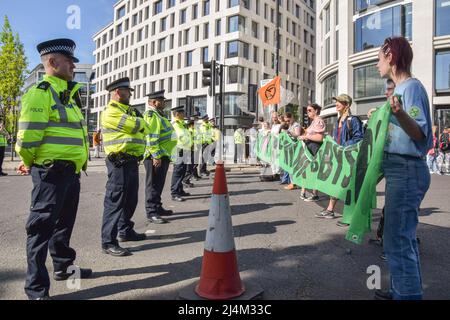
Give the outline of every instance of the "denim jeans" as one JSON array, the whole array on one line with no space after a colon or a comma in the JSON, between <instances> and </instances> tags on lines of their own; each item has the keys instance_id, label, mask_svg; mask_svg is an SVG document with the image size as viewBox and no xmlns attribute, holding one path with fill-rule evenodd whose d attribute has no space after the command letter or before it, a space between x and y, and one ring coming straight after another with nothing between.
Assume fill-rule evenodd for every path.
<instances>
[{"instance_id":1,"label":"denim jeans","mask_svg":"<svg viewBox=\"0 0 450 320\"><path fill-rule=\"evenodd\" d=\"M438 173L439 171L437 161L438 155L436 154L434 155L427 155L427 163L430 173Z\"/></svg>"},{"instance_id":2,"label":"denim jeans","mask_svg":"<svg viewBox=\"0 0 450 320\"><path fill-rule=\"evenodd\" d=\"M422 299L422 284L420 263L416 232L420 205L430 185L430 176L426 162L423 159L400 155L385 153L382 166L386 182L385 216L384 235L384 250L386 254L390 272L391 292L394 299L401 300L417 300Z\"/></svg>"},{"instance_id":3,"label":"denim jeans","mask_svg":"<svg viewBox=\"0 0 450 320\"><path fill-rule=\"evenodd\" d=\"M283 183L290 184L291 182L290 176L288 172L286 171L282 171L281 179L281 183Z\"/></svg>"}]
</instances>

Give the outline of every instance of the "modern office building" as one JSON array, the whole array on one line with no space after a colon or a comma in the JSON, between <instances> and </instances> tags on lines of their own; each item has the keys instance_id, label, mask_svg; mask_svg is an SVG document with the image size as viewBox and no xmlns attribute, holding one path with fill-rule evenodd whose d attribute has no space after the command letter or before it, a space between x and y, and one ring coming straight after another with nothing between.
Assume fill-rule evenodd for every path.
<instances>
[{"instance_id":1,"label":"modern office building","mask_svg":"<svg viewBox=\"0 0 450 320\"><path fill-rule=\"evenodd\" d=\"M88 121L89 125L89 132L95 131L97 127L97 112L93 110L93 100L92 96L95 91L95 86L89 82L93 75L92 64L75 64L76 66L74 73L74 81L82 84L83 86L81 90L80 89L82 104L83 102L83 109L82 111ZM23 92L25 92L34 85L42 81L45 74L45 70L43 64L38 64L30 73L25 80L24 85ZM90 87L89 98L87 88Z\"/></svg>"},{"instance_id":2,"label":"modern office building","mask_svg":"<svg viewBox=\"0 0 450 320\"><path fill-rule=\"evenodd\" d=\"M225 66L225 127L231 128L252 123L255 115L248 103L248 92L249 84L259 85L261 80L273 78L276 74L276 48L277 4L275 0L255 0L251 1L229 0L121 0L114 5L114 20L93 36L96 46L94 53L97 91L94 95L95 110L100 113L108 103L108 93L105 89L107 84L121 77L129 76L135 89L131 104L143 112L147 101L145 94L165 88L168 107L186 105L187 96L191 97L191 113L197 111L210 117L218 117L219 113L202 82L203 62L214 59ZM291 104L305 104L314 97L315 76L314 72L315 50L315 5L313 0L278 0L280 15L280 49L279 70L283 87L293 92L296 97Z\"/></svg>"},{"instance_id":3,"label":"modern office building","mask_svg":"<svg viewBox=\"0 0 450 320\"><path fill-rule=\"evenodd\" d=\"M378 0L323 0L318 3L317 36L317 73L316 100L324 106L323 115L330 129L337 120L332 97L340 93L347 93L354 98L353 113L364 117L370 108L381 105L385 101L384 92L384 82L380 77L376 67L378 52L386 37L404 36L411 41L414 53L412 75L422 81L429 95L434 123L440 127L450 127L450 0L398 0L394 1Z\"/></svg>"}]
</instances>

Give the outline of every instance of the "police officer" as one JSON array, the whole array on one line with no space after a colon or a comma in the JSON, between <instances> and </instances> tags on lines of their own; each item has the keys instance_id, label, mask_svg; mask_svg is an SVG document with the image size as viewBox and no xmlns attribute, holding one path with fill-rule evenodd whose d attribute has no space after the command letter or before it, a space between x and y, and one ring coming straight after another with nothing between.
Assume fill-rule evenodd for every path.
<instances>
[{"instance_id":1,"label":"police officer","mask_svg":"<svg viewBox=\"0 0 450 320\"><path fill-rule=\"evenodd\" d=\"M187 164L186 172L185 176L183 180L183 186L190 188L194 187L194 185L195 184L191 183L191 180L195 174L195 138L194 134L195 128L195 121L193 117L191 117L187 122L187 129L190 135L191 141L191 151L190 160Z\"/></svg>"},{"instance_id":2,"label":"police officer","mask_svg":"<svg viewBox=\"0 0 450 320\"><path fill-rule=\"evenodd\" d=\"M193 137L194 149L193 147L194 153L194 158L192 170L193 172L193 176L196 181L199 181L201 178L198 171L199 164L201 163L202 152L203 136L201 130L202 121L200 124L199 118L199 114L194 114L193 119L194 120Z\"/></svg>"},{"instance_id":3,"label":"police officer","mask_svg":"<svg viewBox=\"0 0 450 320\"><path fill-rule=\"evenodd\" d=\"M202 123L200 127L200 131L202 135L202 162L200 166L200 175L204 175L209 176L211 172L207 170L207 163L209 160L209 153L208 155L209 150L208 146L212 144L213 143L212 138L212 133L208 115L206 115L202 117Z\"/></svg>"},{"instance_id":4,"label":"police officer","mask_svg":"<svg viewBox=\"0 0 450 320\"><path fill-rule=\"evenodd\" d=\"M0 119L0 176L7 176L7 173L3 172L2 168L5 152L5 151L7 144L7 137L9 137L9 134L4 127L4 126Z\"/></svg>"},{"instance_id":5,"label":"police officer","mask_svg":"<svg viewBox=\"0 0 450 320\"><path fill-rule=\"evenodd\" d=\"M161 224L169 222L160 216L167 216L173 214L173 210L167 210L162 207L161 196L165 183L167 173L170 163L170 158L177 143L176 137L174 134L174 130L170 122L163 113L165 100L164 94L166 90L162 90L147 95L148 99L148 109L144 114L144 118L150 128L151 133L146 136L146 148L144 156L144 164L146 171L146 180L145 199L146 213L148 221L152 223Z\"/></svg>"},{"instance_id":6,"label":"police officer","mask_svg":"<svg viewBox=\"0 0 450 320\"><path fill-rule=\"evenodd\" d=\"M171 187L172 201L183 202L184 200L183 196L187 196L191 195L183 190L183 180L186 174L187 164L190 162L192 141L191 136L185 124L184 119L185 113L184 106L171 108L175 119L172 123L177 137L177 150L174 165Z\"/></svg>"},{"instance_id":7,"label":"police officer","mask_svg":"<svg viewBox=\"0 0 450 320\"><path fill-rule=\"evenodd\" d=\"M16 149L26 167L31 167L33 190L31 196L31 211L26 225L27 237L27 260L28 264L25 291L29 299L44 300L49 299L49 276L45 265L48 248L53 261L54 270L53 277L55 281L65 280L75 273L82 278L87 278L92 274L92 270L79 268L73 265L77 253L69 245L78 207L80 188L80 170L86 170L89 148L86 124L80 109L78 90L82 87L73 81L75 64L79 60L74 57L75 43L69 39L57 39L38 44L37 49L41 56L41 60L46 72L42 82L30 89L22 98L22 107L19 122L18 140Z\"/></svg>"},{"instance_id":8,"label":"police officer","mask_svg":"<svg viewBox=\"0 0 450 320\"><path fill-rule=\"evenodd\" d=\"M130 251L119 246L119 242L136 241L146 240L146 235L137 233L133 228L134 224L131 220L134 214L138 200L139 178L139 161L142 160L145 148L145 135L150 132L148 126L137 111L129 105L131 95L133 90L130 86L130 78L121 78L105 87L110 93L110 102L102 114L101 121L106 158L106 164L108 172L108 179L106 187L102 228L102 246L103 252L114 256L126 256L131 255Z\"/></svg>"}]
</instances>

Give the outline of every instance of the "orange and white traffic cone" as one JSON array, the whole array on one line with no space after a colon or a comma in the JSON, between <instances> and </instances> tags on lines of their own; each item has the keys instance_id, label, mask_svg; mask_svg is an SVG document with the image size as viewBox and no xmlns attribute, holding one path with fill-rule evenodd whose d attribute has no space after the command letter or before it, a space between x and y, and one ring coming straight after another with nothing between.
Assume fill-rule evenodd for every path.
<instances>
[{"instance_id":1,"label":"orange and white traffic cone","mask_svg":"<svg viewBox=\"0 0 450 320\"><path fill-rule=\"evenodd\" d=\"M192 295L189 289L179 297L183 299L192 299L201 298L213 300L224 300L236 298L249 300L261 296L263 290L254 284L249 285L250 291L247 291L241 280L239 273L233 233L228 191L224 166L223 162L219 162L216 167L214 184L208 221L208 227L206 237L200 280L193 290L198 297Z\"/></svg>"}]
</instances>

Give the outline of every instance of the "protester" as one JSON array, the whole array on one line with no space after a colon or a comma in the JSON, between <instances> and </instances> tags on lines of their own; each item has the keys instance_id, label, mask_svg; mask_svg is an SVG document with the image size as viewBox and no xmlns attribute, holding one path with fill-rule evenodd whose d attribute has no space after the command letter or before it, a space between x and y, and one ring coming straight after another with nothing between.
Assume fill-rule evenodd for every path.
<instances>
[{"instance_id":1,"label":"protester","mask_svg":"<svg viewBox=\"0 0 450 320\"><path fill-rule=\"evenodd\" d=\"M293 117L292 113L288 112L286 112L284 116L285 122L288 127L287 131L291 137L295 139L299 137L301 134L301 127L299 123L295 121L294 117ZM292 176L290 174L289 177L289 184L283 189L290 190L298 189L298 188L293 182Z\"/></svg>"},{"instance_id":2,"label":"protester","mask_svg":"<svg viewBox=\"0 0 450 320\"><path fill-rule=\"evenodd\" d=\"M442 164L441 165L440 171L441 173L446 175L450 175L450 128L445 128L439 138L439 149L441 153Z\"/></svg>"},{"instance_id":3,"label":"protester","mask_svg":"<svg viewBox=\"0 0 450 320\"><path fill-rule=\"evenodd\" d=\"M93 135L94 156L96 158L100 158L100 152L102 139L101 134L101 129L98 129Z\"/></svg>"},{"instance_id":4,"label":"protester","mask_svg":"<svg viewBox=\"0 0 450 320\"><path fill-rule=\"evenodd\" d=\"M439 148L438 141L436 135L436 131L437 127L433 125L432 129L433 135L433 144L432 148L428 151L427 156L427 163L429 170L430 174L441 174L437 164L437 160L439 155Z\"/></svg>"},{"instance_id":5,"label":"protester","mask_svg":"<svg viewBox=\"0 0 450 320\"><path fill-rule=\"evenodd\" d=\"M316 155L322 144L324 137L326 127L325 123L320 116L321 108L318 104L313 103L307 106L307 112L308 116L312 121L310 125L306 130L306 134L299 137L299 140L303 140L308 149L314 157ZM305 201L310 202L315 202L319 200L318 192L317 190L313 190L311 195L307 197L305 188L302 188L300 198Z\"/></svg>"},{"instance_id":6,"label":"protester","mask_svg":"<svg viewBox=\"0 0 450 320\"><path fill-rule=\"evenodd\" d=\"M339 145L346 147L347 146L355 144L363 139L363 129L361 120L357 117L351 115L352 98L346 94L342 94L337 97L333 97L336 103L336 109L338 113L338 119L337 124L333 132L333 137ZM316 214L316 218L322 218L331 219L335 218L335 214L334 210L338 199L331 197L327 208ZM349 224L340 221L336 224L339 226L348 226Z\"/></svg>"},{"instance_id":7,"label":"protester","mask_svg":"<svg viewBox=\"0 0 450 320\"><path fill-rule=\"evenodd\" d=\"M430 185L430 175L424 157L432 146L433 139L432 134L428 95L420 80L411 77L411 67L413 56L413 52L408 40L402 37L387 38L378 54L379 61L377 66L381 76L385 78L390 77L396 84L394 95L390 98L390 102L392 111L382 166L382 170L386 180L385 217L383 243L390 271L390 289L388 293L377 289L375 296L379 299L422 299L422 283L416 231L418 223L419 207Z\"/></svg>"}]
</instances>

